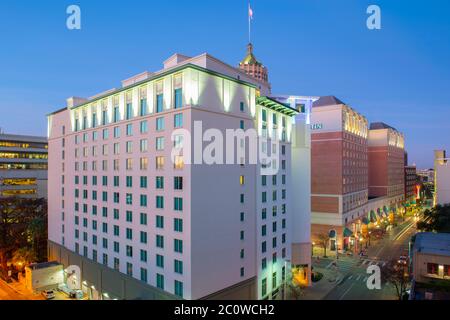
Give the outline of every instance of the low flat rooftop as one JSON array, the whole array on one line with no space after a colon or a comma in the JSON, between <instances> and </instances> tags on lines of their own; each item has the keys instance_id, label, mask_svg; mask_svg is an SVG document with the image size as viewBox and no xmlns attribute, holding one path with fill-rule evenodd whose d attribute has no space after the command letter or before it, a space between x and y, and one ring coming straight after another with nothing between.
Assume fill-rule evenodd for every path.
<instances>
[{"instance_id":1,"label":"low flat rooftop","mask_svg":"<svg viewBox=\"0 0 450 320\"><path fill-rule=\"evenodd\" d=\"M414 250L421 253L433 254L435 255L450 256L450 233L436 233L427 232L423 233L417 233L414 245Z\"/></svg>"},{"instance_id":2,"label":"low flat rooftop","mask_svg":"<svg viewBox=\"0 0 450 320\"><path fill-rule=\"evenodd\" d=\"M33 270L43 269L47 268L61 265L61 264L55 261L53 262L36 263L30 265L27 267Z\"/></svg>"},{"instance_id":3,"label":"low flat rooftop","mask_svg":"<svg viewBox=\"0 0 450 320\"><path fill-rule=\"evenodd\" d=\"M0 134L0 140L4 141L17 142L28 142L43 143L47 143L47 137L39 136L20 135L14 134Z\"/></svg>"}]
</instances>

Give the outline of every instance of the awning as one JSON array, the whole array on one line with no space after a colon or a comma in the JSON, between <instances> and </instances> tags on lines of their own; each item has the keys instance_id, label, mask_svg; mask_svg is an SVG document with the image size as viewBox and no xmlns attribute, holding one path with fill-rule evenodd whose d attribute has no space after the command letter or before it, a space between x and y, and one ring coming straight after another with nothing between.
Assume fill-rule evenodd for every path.
<instances>
[{"instance_id":1,"label":"awning","mask_svg":"<svg viewBox=\"0 0 450 320\"><path fill-rule=\"evenodd\" d=\"M348 228L345 228L343 234L344 237L349 237L353 236L353 232Z\"/></svg>"},{"instance_id":2,"label":"awning","mask_svg":"<svg viewBox=\"0 0 450 320\"><path fill-rule=\"evenodd\" d=\"M381 209L379 208L378 207L377 212L378 215L381 219L383 216L383 214Z\"/></svg>"},{"instance_id":3,"label":"awning","mask_svg":"<svg viewBox=\"0 0 450 320\"><path fill-rule=\"evenodd\" d=\"M336 231L334 230L330 230L329 235L330 238L335 238L336 236Z\"/></svg>"},{"instance_id":4,"label":"awning","mask_svg":"<svg viewBox=\"0 0 450 320\"><path fill-rule=\"evenodd\" d=\"M362 223L365 225L368 225L370 222L368 218L367 217L363 217L362 219Z\"/></svg>"},{"instance_id":5,"label":"awning","mask_svg":"<svg viewBox=\"0 0 450 320\"><path fill-rule=\"evenodd\" d=\"M375 223L377 221L377 217L375 212L372 209L369 214L369 218L370 222Z\"/></svg>"}]
</instances>

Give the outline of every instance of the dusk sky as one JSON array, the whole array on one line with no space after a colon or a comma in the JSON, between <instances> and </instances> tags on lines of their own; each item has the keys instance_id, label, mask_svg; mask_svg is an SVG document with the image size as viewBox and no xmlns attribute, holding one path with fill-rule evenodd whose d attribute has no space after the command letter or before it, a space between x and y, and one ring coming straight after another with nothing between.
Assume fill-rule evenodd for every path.
<instances>
[{"instance_id":1,"label":"dusk sky","mask_svg":"<svg viewBox=\"0 0 450 320\"><path fill-rule=\"evenodd\" d=\"M320 95L334 95L368 117L370 122L383 121L405 133L410 162L421 168L433 167L433 149L450 148L450 0L419 1L367 0L252 0L254 14L252 39L257 57L267 66L274 94ZM87 97L120 85L120 81L140 72L160 70L164 60L176 52L192 56L207 52L232 65L236 65L245 56L248 39L247 0L183 1L125 1L1 0L0 5L0 126L7 133L46 135L46 114L65 106L65 99L70 96ZM80 5L82 12L82 30L71 31L66 28L66 8L72 4ZM369 30L366 26L366 8L372 4L380 5L382 12L382 30Z\"/></svg>"}]
</instances>

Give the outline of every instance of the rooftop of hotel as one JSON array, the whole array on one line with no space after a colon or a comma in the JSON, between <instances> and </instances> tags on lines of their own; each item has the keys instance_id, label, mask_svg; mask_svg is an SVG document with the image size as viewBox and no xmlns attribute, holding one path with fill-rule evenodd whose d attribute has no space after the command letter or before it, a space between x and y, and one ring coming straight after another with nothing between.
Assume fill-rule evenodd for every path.
<instances>
[{"instance_id":1,"label":"rooftop of hotel","mask_svg":"<svg viewBox=\"0 0 450 320\"><path fill-rule=\"evenodd\" d=\"M390 126L383 122L375 122L370 124L370 130L374 130L391 129L397 131L399 131L398 130L391 126Z\"/></svg>"},{"instance_id":2,"label":"rooftop of hotel","mask_svg":"<svg viewBox=\"0 0 450 320\"><path fill-rule=\"evenodd\" d=\"M265 83L248 75L243 71L224 62L206 53L191 57L177 53L175 53L163 62L163 69L153 72L146 71L123 80L120 88L113 88L102 92L88 98L74 97L67 98L67 106L50 114L54 114L63 111L67 109L76 108L117 93L129 89L133 87L158 78L163 76L168 73L175 72L181 68L189 66L200 68L213 72L227 78L261 88L262 86L266 87L268 83Z\"/></svg>"},{"instance_id":3,"label":"rooftop of hotel","mask_svg":"<svg viewBox=\"0 0 450 320\"><path fill-rule=\"evenodd\" d=\"M314 102L313 107L321 107L337 105L344 105L346 104L334 96L322 96L324 97L320 97L317 101Z\"/></svg>"},{"instance_id":4,"label":"rooftop of hotel","mask_svg":"<svg viewBox=\"0 0 450 320\"><path fill-rule=\"evenodd\" d=\"M435 255L439 255L450 256L450 233L436 233L426 232L424 233L418 233L415 240L414 245L414 250L421 253L431 254Z\"/></svg>"}]
</instances>

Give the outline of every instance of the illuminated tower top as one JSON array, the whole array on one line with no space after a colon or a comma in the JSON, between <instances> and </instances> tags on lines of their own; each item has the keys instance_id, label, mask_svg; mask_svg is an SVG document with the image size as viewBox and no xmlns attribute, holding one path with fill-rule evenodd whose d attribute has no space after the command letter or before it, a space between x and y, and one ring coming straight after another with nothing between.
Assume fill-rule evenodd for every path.
<instances>
[{"instance_id":1,"label":"illuminated tower top","mask_svg":"<svg viewBox=\"0 0 450 320\"><path fill-rule=\"evenodd\" d=\"M258 80L268 84L268 71L266 67L262 63L258 61L253 53L253 46L250 42L247 47L247 54L245 58L239 63L239 68L247 74Z\"/></svg>"}]
</instances>

